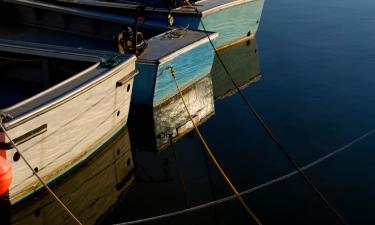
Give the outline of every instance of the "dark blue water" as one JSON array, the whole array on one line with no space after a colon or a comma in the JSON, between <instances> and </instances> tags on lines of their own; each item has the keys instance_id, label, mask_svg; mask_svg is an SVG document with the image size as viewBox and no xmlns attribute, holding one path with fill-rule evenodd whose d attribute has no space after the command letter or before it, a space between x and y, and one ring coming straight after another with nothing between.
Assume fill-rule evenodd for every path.
<instances>
[{"instance_id":1,"label":"dark blue water","mask_svg":"<svg viewBox=\"0 0 375 225\"><path fill-rule=\"evenodd\" d=\"M288 0L278 1L268 0L265 4L257 38L258 50L262 79L247 87L244 92L295 160L301 165L305 165L331 152L367 132L375 128L375 28L375 2L371 0L314 0ZM136 157L139 164L137 170L138 180L125 197L104 220L103 224L122 222L161 214L192 206L230 195L230 191L211 163L206 163L199 139L192 132L175 144L177 163L171 149L158 154L140 151ZM245 190L294 170L292 166L275 146L250 113L237 93L215 102L215 115L200 127L218 159L239 190ZM375 224L375 219L372 215L375 209L375 177L373 173L375 167L374 148L375 140L373 135L337 155L310 169L305 172L349 224ZM336 224L335 218L298 175L248 195L244 198L264 224ZM186 215L173 217L148 224L254 224L238 202L235 200ZM180 169L186 188L185 192L181 183L177 165Z\"/></svg>"}]
</instances>

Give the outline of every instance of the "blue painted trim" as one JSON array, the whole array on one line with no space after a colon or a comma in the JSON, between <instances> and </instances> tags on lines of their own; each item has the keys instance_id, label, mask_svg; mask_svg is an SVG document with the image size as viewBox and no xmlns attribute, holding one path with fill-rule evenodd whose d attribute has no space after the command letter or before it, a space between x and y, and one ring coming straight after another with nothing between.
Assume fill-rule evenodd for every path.
<instances>
[{"instance_id":1,"label":"blue painted trim","mask_svg":"<svg viewBox=\"0 0 375 225\"><path fill-rule=\"evenodd\" d=\"M159 65L156 79L155 84L154 96L153 103L153 108L176 94L177 90L175 82L172 76L170 71L169 66L173 66L176 73L176 77L178 82L182 89L205 76L210 73L213 63L214 55L214 51L211 45L207 39L207 41L196 47L188 51L183 53L176 57L171 59L170 60Z\"/></svg>"}]
</instances>

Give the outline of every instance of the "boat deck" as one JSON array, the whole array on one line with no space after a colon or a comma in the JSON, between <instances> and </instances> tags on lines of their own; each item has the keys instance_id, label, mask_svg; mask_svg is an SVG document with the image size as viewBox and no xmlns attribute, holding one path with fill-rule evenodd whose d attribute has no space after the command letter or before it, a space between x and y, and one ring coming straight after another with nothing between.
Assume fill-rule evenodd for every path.
<instances>
[{"instance_id":1,"label":"boat deck","mask_svg":"<svg viewBox=\"0 0 375 225\"><path fill-rule=\"evenodd\" d=\"M158 61L160 64L172 57L187 51L195 46L200 44L203 42L208 41L207 34L203 32L189 30L182 28L181 29L177 28L161 34L147 40L148 46L146 49L138 58L139 61ZM215 33L208 33L208 34L212 40L218 35Z\"/></svg>"}]
</instances>

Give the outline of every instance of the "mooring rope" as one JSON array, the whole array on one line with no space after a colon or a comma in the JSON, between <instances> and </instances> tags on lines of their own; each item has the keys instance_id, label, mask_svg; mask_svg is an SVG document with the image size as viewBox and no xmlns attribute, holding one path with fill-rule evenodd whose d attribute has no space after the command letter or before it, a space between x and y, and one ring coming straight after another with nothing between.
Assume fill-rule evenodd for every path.
<instances>
[{"instance_id":1,"label":"mooring rope","mask_svg":"<svg viewBox=\"0 0 375 225\"><path fill-rule=\"evenodd\" d=\"M82 224L78 219L68 208L59 198L49 187L46 183L37 173L33 168L31 165L21 152L18 147L8 133L3 125L3 115L1 115L0 118L0 126L4 133L10 141L12 145L23 160L32 172L37 178L39 181L48 192L59 204L63 209L72 219L76 224L82 225Z\"/></svg>"},{"instance_id":2,"label":"mooring rope","mask_svg":"<svg viewBox=\"0 0 375 225\"><path fill-rule=\"evenodd\" d=\"M225 180L228 185L235 194L239 200L242 205L251 217L258 225L263 225L255 214L250 208L242 197L237 190L216 159L208 145L203 137L194 121L194 120L188 108L182 93L179 86L174 69L172 66L168 66L175 83L180 96L186 111L192 123L194 128L206 151L219 172Z\"/></svg>"},{"instance_id":3,"label":"mooring rope","mask_svg":"<svg viewBox=\"0 0 375 225\"><path fill-rule=\"evenodd\" d=\"M255 108L246 97L236 83L219 55L207 31L202 19L200 19L200 22L204 31L217 57L220 63L223 67L226 73L237 90L240 95L241 99L245 102L250 111L256 118L258 122L276 145L281 151L287 159L298 172L305 181L312 189L314 192L321 200L337 219L341 224L347 225L344 219L336 209L331 205L327 199L317 187L305 173L301 169L297 162L294 160L286 149L276 137L270 128ZM199 16L199 12L197 8L193 6L190 6L195 8L198 17Z\"/></svg>"},{"instance_id":4,"label":"mooring rope","mask_svg":"<svg viewBox=\"0 0 375 225\"><path fill-rule=\"evenodd\" d=\"M126 222L122 223L114 224L115 225L130 225L144 223L168 218L189 213L216 205L222 204L229 201L237 198L236 194L216 200L201 204L188 208L156 216ZM309 169L348 149L352 146L361 141L367 137L375 133L375 129L370 131L353 140L347 144L333 151L300 168L305 171ZM251 188L246 190L239 193L242 196L247 195L285 180L298 174L297 169L291 172L271 180Z\"/></svg>"}]
</instances>

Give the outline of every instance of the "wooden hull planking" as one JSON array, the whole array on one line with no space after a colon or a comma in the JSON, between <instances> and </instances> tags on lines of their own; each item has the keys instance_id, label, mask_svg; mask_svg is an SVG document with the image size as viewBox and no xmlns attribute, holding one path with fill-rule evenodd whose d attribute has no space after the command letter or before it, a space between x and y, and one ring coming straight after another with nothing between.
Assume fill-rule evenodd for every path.
<instances>
[{"instance_id":1,"label":"wooden hull planking","mask_svg":"<svg viewBox=\"0 0 375 225\"><path fill-rule=\"evenodd\" d=\"M79 92L69 93L43 107L37 109L33 112L14 122L12 120L7 123L6 129L12 138L20 137L26 133L40 127L46 128L43 132L29 140L18 145L21 152L38 173L45 181L50 182L59 177L86 159L97 150L98 146L104 143L118 130L126 124L128 115L133 83L133 77L127 80L120 86L115 83L135 72L135 56L129 62L113 69L85 85ZM42 187L39 182L22 159L14 160L16 149L6 151L6 156L13 168L14 179L9 191L9 198L12 204L16 204Z\"/></svg>"}]
</instances>

